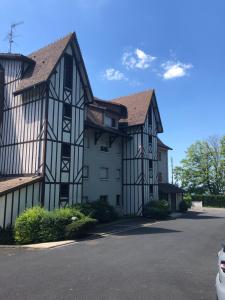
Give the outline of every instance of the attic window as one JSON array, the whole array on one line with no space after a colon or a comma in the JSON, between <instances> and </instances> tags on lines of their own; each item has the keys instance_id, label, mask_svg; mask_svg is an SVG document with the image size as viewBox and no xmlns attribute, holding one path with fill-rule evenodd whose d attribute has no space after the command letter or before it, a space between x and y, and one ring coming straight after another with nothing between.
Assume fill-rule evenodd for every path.
<instances>
[{"instance_id":1,"label":"attic window","mask_svg":"<svg viewBox=\"0 0 225 300\"><path fill-rule=\"evenodd\" d=\"M71 55L65 54L64 59L64 86L69 89L72 89L73 70L73 57Z\"/></svg>"}]
</instances>

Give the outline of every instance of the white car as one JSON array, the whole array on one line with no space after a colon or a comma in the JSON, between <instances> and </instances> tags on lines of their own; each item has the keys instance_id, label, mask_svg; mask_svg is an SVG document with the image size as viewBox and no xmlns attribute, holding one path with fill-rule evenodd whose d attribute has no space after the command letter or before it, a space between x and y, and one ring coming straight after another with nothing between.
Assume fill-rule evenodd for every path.
<instances>
[{"instance_id":1,"label":"white car","mask_svg":"<svg viewBox=\"0 0 225 300\"><path fill-rule=\"evenodd\" d=\"M218 256L218 263L219 271L216 277L216 285L217 299L220 300L225 300L225 245L223 245L223 248L219 251Z\"/></svg>"}]
</instances>

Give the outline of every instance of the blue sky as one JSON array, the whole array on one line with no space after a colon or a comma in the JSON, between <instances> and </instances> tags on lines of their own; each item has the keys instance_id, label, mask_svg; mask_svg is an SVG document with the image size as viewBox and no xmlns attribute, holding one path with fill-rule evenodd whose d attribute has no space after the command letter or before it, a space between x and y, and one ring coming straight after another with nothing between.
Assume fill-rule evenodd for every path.
<instances>
[{"instance_id":1,"label":"blue sky","mask_svg":"<svg viewBox=\"0 0 225 300\"><path fill-rule=\"evenodd\" d=\"M225 6L225 0L182 0L69 0L65 1L53 0L13 0L1 0L0 21L0 52L8 51L8 45L4 39L12 22L24 21L22 25L18 26L16 32L18 36L12 51L27 54L71 32L76 31L94 94L103 99L111 99L122 95L126 95L151 88L155 89L164 129L164 133L160 135L161 139L175 150L171 152L176 166L183 157L187 147L196 140L203 139L215 134L220 135L225 134Z\"/></svg>"}]
</instances>

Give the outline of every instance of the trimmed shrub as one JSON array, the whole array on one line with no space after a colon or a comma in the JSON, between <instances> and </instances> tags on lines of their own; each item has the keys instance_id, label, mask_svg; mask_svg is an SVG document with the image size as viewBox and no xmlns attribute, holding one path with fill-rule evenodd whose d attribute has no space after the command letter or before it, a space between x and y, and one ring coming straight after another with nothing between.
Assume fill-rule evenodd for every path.
<instances>
[{"instance_id":1,"label":"trimmed shrub","mask_svg":"<svg viewBox=\"0 0 225 300\"><path fill-rule=\"evenodd\" d=\"M28 209L23 213L17 217L15 224L15 239L18 243L23 244L33 243L37 243L42 241L41 232L41 225L43 218L47 217L48 213L47 211L40 207L36 207Z\"/></svg>"},{"instance_id":2,"label":"trimmed shrub","mask_svg":"<svg viewBox=\"0 0 225 300\"><path fill-rule=\"evenodd\" d=\"M80 211L81 213L85 214L85 215L98 220L99 223L104 223L112 221L117 219L118 216L113 206L110 205L107 201L103 200L98 200L96 201L90 202L88 203L76 204L74 207Z\"/></svg>"},{"instance_id":3,"label":"trimmed shrub","mask_svg":"<svg viewBox=\"0 0 225 300\"><path fill-rule=\"evenodd\" d=\"M164 200L159 200L161 201L151 201L145 204L144 208L143 209L143 216L146 217L156 219L165 219L168 217L169 213L169 207L168 202Z\"/></svg>"},{"instance_id":4,"label":"trimmed shrub","mask_svg":"<svg viewBox=\"0 0 225 300\"><path fill-rule=\"evenodd\" d=\"M39 207L35 207L27 210L16 219L15 226L15 239L17 243L22 244L34 243L43 242L47 242L61 240L65 239L65 228L70 224L75 224L81 222L83 226L77 226L77 232L79 232L79 228L81 230L80 235L83 235L85 231L88 227L85 223L86 217L81 212L74 208L57 209L51 212L47 211Z\"/></svg>"},{"instance_id":5,"label":"trimmed shrub","mask_svg":"<svg viewBox=\"0 0 225 300\"><path fill-rule=\"evenodd\" d=\"M91 229L93 229L97 222L98 221L89 217L85 216L85 217L70 224L68 224L65 228L65 237L69 239L79 238L83 236Z\"/></svg>"},{"instance_id":6,"label":"trimmed shrub","mask_svg":"<svg viewBox=\"0 0 225 300\"><path fill-rule=\"evenodd\" d=\"M4 229L0 227L0 244L4 245L8 245L13 244L15 243L13 227L9 226L8 226Z\"/></svg>"},{"instance_id":7,"label":"trimmed shrub","mask_svg":"<svg viewBox=\"0 0 225 300\"><path fill-rule=\"evenodd\" d=\"M216 207L221 208L225 208L225 195L192 195L192 201L202 201L204 207L205 206Z\"/></svg>"},{"instance_id":8,"label":"trimmed shrub","mask_svg":"<svg viewBox=\"0 0 225 300\"><path fill-rule=\"evenodd\" d=\"M183 213L187 212L188 208L189 207L187 202L183 200L179 203L179 211Z\"/></svg>"}]
</instances>

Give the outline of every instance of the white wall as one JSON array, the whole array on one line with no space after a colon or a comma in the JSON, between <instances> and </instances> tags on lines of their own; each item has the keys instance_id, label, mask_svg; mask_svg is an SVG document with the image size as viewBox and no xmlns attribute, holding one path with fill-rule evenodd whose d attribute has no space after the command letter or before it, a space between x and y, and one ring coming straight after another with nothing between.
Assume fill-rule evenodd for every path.
<instances>
[{"instance_id":1,"label":"white wall","mask_svg":"<svg viewBox=\"0 0 225 300\"><path fill-rule=\"evenodd\" d=\"M162 183L168 183L168 151L166 149L158 147L158 152L162 153L161 154L161 160L158 160L158 172L161 172L162 176Z\"/></svg>"},{"instance_id":2,"label":"white wall","mask_svg":"<svg viewBox=\"0 0 225 300\"><path fill-rule=\"evenodd\" d=\"M117 169L122 170L121 138L119 137L115 140L108 152L104 152L100 151L100 146L109 146L109 133L104 133L98 141L96 145L94 139L94 130L89 128L90 129L86 129L85 135L88 136L89 142L89 148L87 148L85 144L84 153L84 166L89 166L89 178L83 178L83 198L88 197L88 201L94 201L99 199L100 195L108 195L108 200L110 204L117 208L120 213L122 207L116 207L116 196L117 194L121 195L120 199L122 200L122 179L118 180L117 178ZM100 168L105 167L109 169L109 178L105 180L99 178ZM121 175L122 178L122 172Z\"/></svg>"}]
</instances>

